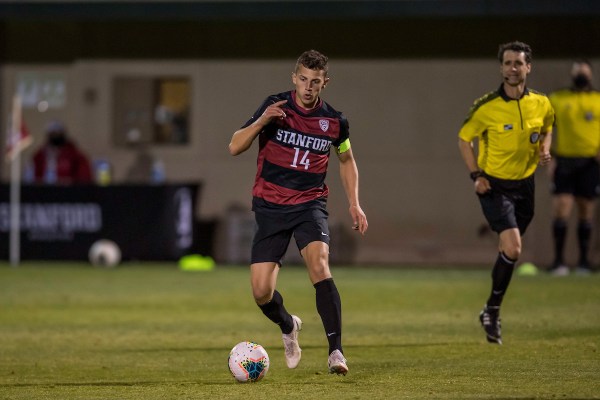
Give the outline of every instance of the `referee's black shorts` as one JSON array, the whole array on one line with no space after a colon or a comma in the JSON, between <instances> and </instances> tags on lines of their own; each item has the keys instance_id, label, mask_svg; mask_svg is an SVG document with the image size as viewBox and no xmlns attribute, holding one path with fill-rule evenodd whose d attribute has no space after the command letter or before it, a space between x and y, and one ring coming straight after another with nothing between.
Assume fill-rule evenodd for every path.
<instances>
[{"instance_id":1,"label":"referee's black shorts","mask_svg":"<svg viewBox=\"0 0 600 400\"><path fill-rule=\"evenodd\" d=\"M483 195L478 195L481 206L485 217L493 231L500 233L505 230L514 228L518 228L522 236L524 234L534 215L535 186L534 175L521 180L508 180L500 179L485 175L489 181L491 186L491 190Z\"/></svg>"},{"instance_id":2,"label":"referee's black shorts","mask_svg":"<svg viewBox=\"0 0 600 400\"><path fill-rule=\"evenodd\" d=\"M598 196L600 183L600 175L599 164L595 157L586 158L574 157L556 157L556 166L553 177L552 189L552 193L556 195L561 194L569 194L580 197L592 199Z\"/></svg>"},{"instance_id":3,"label":"referee's black shorts","mask_svg":"<svg viewBox=\"0 0 600 400\"><path fill-rule=\"evenodd\" d=\"M256 229L252 246L251 263L274 262L282 266L282 259L286 252L290 241L293 234L299 251L305 248L310 242L319 241L329 244L330 240L328 224L328 214L325 209L320 207L287 213L263 213L255 210Z\"/></svg>"}]
</instances>

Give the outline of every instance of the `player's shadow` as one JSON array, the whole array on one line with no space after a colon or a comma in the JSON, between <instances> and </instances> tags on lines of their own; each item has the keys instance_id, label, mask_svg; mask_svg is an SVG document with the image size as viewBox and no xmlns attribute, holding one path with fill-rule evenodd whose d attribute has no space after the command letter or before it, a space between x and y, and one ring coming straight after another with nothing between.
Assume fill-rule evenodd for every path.
<instances>
[{"instance_id":1,"label":"player's shadow","mask_svg":"<svg viewBox=\"0 0 600 400\"><path fill-rule=\"evenodd\" d=\"M398 343L386 342L372 345L352 344L345 344L343 348L404 348L437 347L443 347L461 345L478 345L482 343L477 341L467 342L450 342ZM207 346L203 347L175 347L153 348L144 348L114 349L115 352L124 353L143 353L166 352L188 352L211 351L216 351L220 352L225 351L229 351L232 349L228 347L216 347ZM323 349L328 346L323 345L301 345L302 349Z\"/></svg>"}]
</instances>

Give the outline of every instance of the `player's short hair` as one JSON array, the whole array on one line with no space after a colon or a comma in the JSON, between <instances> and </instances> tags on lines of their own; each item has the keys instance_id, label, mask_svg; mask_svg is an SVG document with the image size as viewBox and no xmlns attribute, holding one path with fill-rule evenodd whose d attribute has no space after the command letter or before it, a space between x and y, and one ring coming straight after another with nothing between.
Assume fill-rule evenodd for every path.
<instances>
[{"instance_id":1,"label":"player's short hair","mask_svg":"<svg viewBox=\"0 0 600 400\"><path fill-rule=\"evenodd\" d=\"M318 51L314 50L308 50L301 54L296 63L295 69L296 73L301 65L309 69L319 71L324 71L326 76L328 71L328 57Z\"/></svg>"},{"instance_id":2,"label":"player's short hair","mask_svg":"<svg viewBox=\"0 0 600 400\"><path fill-rule=\"evenodd\" d=\"M501 64L503 63L503 59L505 51L523 52L525 55L525 60L527 64L530 64L532 60L532 51L531 47L527 44L523 42L517 41L513 41L499 45L498 58Z\"/></svg>"}]
</instances>

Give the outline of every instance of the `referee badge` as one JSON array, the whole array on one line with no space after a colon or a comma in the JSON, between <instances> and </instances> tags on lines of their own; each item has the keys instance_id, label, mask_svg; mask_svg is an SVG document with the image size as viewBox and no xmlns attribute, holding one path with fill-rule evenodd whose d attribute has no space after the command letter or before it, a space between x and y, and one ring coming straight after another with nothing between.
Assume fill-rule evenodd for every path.
<instances>
[{"instance_id":1,"label":"referee badge","mask_svg":"<svg viewBox=\"0 0 600 400\"><path fill-rule=\"evenodd\" d=\"M530 142L533 144L537 143L539 141L540 135L538 132L535 132L530 135Z\"/></svg>"}]
</instances>

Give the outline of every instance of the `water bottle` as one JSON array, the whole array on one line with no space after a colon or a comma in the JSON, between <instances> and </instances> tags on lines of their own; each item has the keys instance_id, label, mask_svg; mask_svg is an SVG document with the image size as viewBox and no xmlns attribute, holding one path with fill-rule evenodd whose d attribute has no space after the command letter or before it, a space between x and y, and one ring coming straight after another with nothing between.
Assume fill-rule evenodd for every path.
<instances>
[{"instance_id":1,"label":"water bottle","mask_svg":"<svg viewBox=\"0 0 600 400\"><path fill-rule=\"evenodd\" d=\"M95 161L95 173L96 183L101 186L105 186L109 185L111 180L111 176L110 165L108 161L102 159Z\"/></svg>"},{"instance_id":2,"label":"water bottle","mask_svg":"<svg viewBox=\"0 0 600 400\"><path fill-rule=\"evenodd\" d=\"M151 172L151 182L154 184L160 184L164 183L166 178L165 173L164 163L160 160L159 161L158 159L153 162Z\"/></svg>"}]
</instances>

